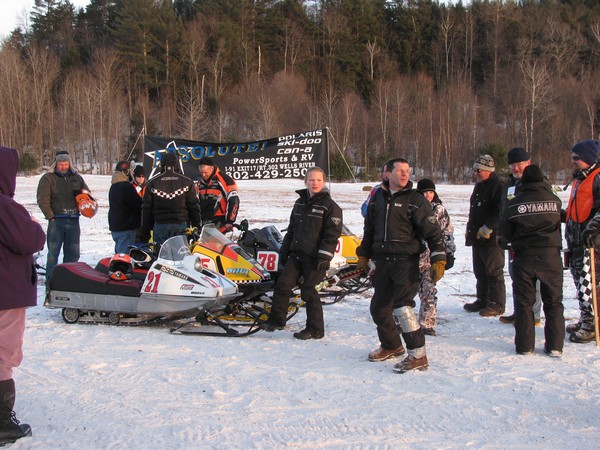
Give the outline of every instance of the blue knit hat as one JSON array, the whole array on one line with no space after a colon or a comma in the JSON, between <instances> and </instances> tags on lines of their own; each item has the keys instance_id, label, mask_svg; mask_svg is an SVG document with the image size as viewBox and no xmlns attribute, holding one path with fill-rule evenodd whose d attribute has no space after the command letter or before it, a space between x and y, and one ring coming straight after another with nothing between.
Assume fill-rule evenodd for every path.
<instances>
[{"instance_id":1,"label":"blue knit hat","mask_svg":"<svg viewBox=\"0 0 600 450\"><path fill-rule=\"evenodd\" d=\"M570 151L580 157L580 159L591 166L597 162L600 151L600 143L596 140L588 140L576 143Z\"/></svg>"}]
</instances>

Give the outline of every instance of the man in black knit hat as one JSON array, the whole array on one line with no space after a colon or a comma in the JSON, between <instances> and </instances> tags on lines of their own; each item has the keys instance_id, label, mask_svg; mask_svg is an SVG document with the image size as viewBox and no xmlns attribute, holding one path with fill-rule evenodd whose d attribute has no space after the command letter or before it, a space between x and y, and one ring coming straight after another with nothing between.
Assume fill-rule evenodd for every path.
<instances>
[{"instance_id":1,"label":"man in black knit hat","mask_svg":"<svg viewBox=\"0 0 600 450\"><path fill-rule=\"evenodd\" d=\"M474 175L477 182L470 200L470 208L466 234L466 246L472 246L473 269L476 279L476 285L477 301L464 304L464 309L469 312L478 312L482 316L497 316L503 314L505 309L506 294L503 269L505 261L503 251L497 241L497 230L499 223L501 201L504 190L503 184L495 173L495 163L491 155L480 155L476 160L473 166Z\"/></svg>"},{"instance_id":2,"label":"man in black knit hat","mask_svg":"<svg viewBox=\"0 0 600 450\"><path fill-rule=\"evenodd\" d=\"M505 211L507 202L515 197L517 187L521 184L521 179L524 171L531 163L530 155L526 150L520 147L515 147L510 149L507 156L510 173L506 184L505 195L502 200L501 215ZM536 326L540 324L541 316L541 296L539 290L539 282L536 292L536 301L533 308ZM512 314L499 317L500 322L510 324L514 323L514 312ZM509 273L512 278L512 254L509 250ZM507 249L506 242L503 241L501 236L501 245L503 249ZM514 291L513 293L513 305L514 303Z\"/></svg>"}]
</instances>

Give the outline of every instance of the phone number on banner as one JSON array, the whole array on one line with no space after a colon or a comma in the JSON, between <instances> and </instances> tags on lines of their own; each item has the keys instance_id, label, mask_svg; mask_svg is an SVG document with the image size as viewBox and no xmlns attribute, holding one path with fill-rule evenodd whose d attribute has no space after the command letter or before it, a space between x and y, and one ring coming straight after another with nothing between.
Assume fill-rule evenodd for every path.
<instances>
[{"instance_id":1,"label":"phone number on banner","mask_svg":"<svg viewBox=\"0 0 600 450\"><path fill-rule=\"evenodd\" d=\"M233 167L228 167L224 169L227 174L236 180L263 179L293 178L305 177L308 167L298 168L260 170L251 171L239 170Z\"/></svg>"}]
</instances>

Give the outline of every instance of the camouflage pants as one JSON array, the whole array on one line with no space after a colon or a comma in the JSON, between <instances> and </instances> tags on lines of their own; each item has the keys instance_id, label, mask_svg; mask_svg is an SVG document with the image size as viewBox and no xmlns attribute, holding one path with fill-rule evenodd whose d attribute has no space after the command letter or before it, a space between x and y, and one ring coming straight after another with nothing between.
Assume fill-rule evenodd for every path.
<instances>
[{"instance_id":1,"label":"camouflage pants","mask_svg":"<svg viewBox=\"0 0 600 450\"><path fill-rule=\"evenodd\" d=\"M436 324L437 308L437 290L434 283L432 282L430 270L431 266L427 258L426 262L421 259L419 264L420 276L420 284L418 292L420 301L419 320L420 323L423 328L435 328Z\"/></svg>"}]
</instances>

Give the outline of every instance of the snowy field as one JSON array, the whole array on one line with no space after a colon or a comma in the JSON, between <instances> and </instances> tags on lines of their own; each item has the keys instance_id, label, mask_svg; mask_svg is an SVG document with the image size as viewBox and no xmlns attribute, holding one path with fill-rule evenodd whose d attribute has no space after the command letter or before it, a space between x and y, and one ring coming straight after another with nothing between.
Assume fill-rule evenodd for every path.
<instances>
[{"instance_id":1,"label":"snowy field","mask_svg":"<svg viewBox=\"0 0 600 450\"><path fill-rule=\"evenodd\" d=\"M456 265L439 283L439 322L436 337L426 337L430 370L400 375L391 371L396 359L377 363L367 361L367 353L379 345L369 311L370 292L325 307L326 338L318 341L297 341L291 334L303 328L305 317L303 310L291 320L286 330L237 338L170 335L167 328L65 324L58 311L38 306L28 310L24 363L14 374L17 384L17 416L32 426L33 438L19 440L12 448L72 449L289 448L311 449L384 448L551 448L592 449L600 439L600 350L593 344L565 343L563 358L553 359L543 354L543 329L537 328L535 355L515 355L513 326L463 311L463 303L475 300L475 280L471 268L470 248L464 247L464 232L472 186L439 185L438 190L453 220L457 245ZM301 180L240 183L241 207L239 219L248 218L251 228L272 224L285 228ZM92 264L114 251L107 223L109 176L84 176L101 206L94 220L82 218L82 261ZM359 208L366 195L362 184L332 184L332 196L343 207L345 223L360 236L363 231ZM16 199L46 226L35 200L38 177L18 178ZM579 316L570 274L564 271L565 316L572 321ZM512 310L511 284L506 270L508 310ZM38 304L43 305L44 288L40 285Z\"/></svg>"}]
</instances>

